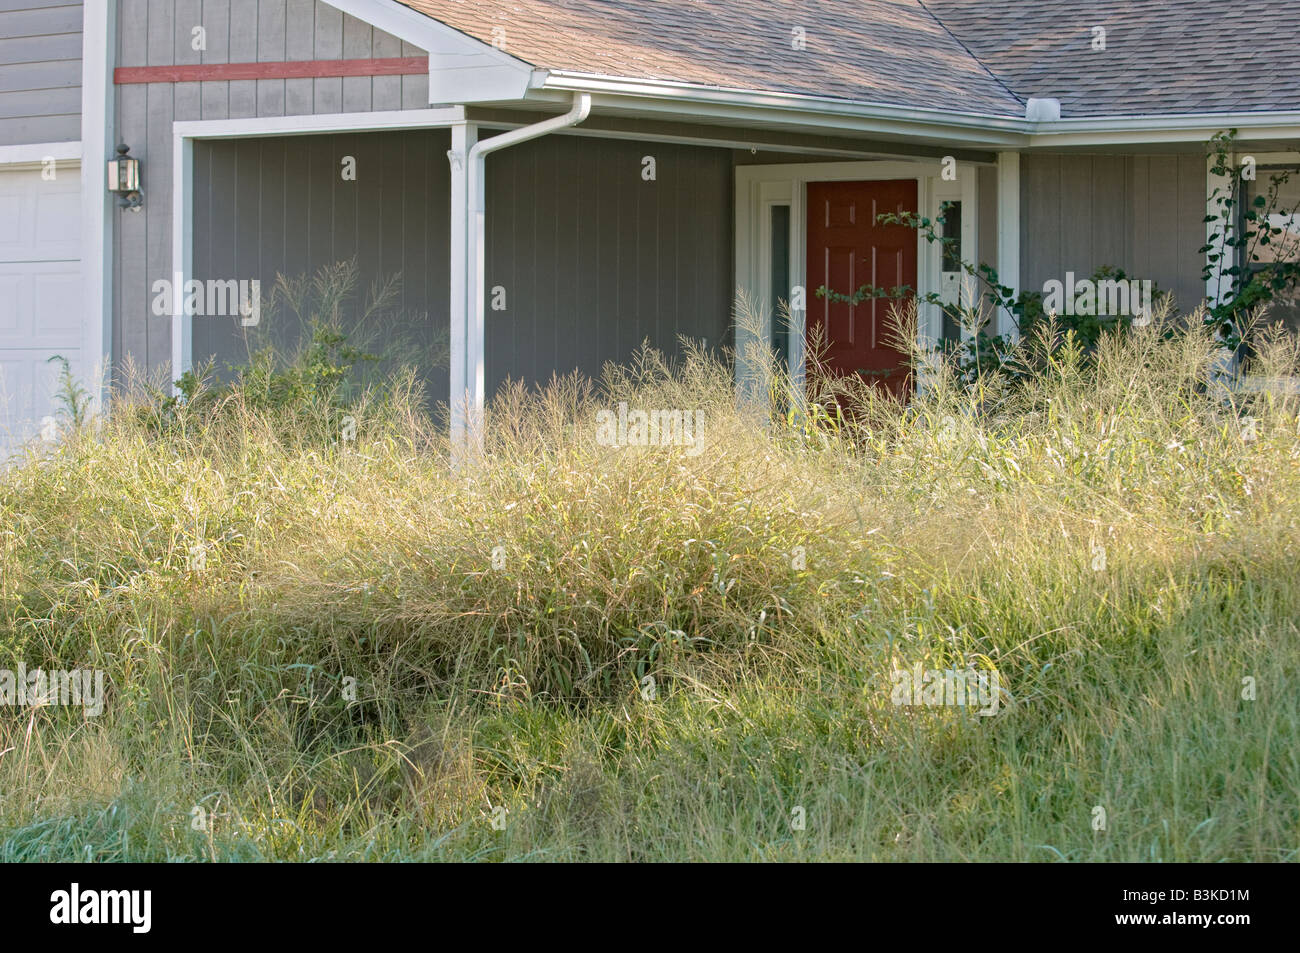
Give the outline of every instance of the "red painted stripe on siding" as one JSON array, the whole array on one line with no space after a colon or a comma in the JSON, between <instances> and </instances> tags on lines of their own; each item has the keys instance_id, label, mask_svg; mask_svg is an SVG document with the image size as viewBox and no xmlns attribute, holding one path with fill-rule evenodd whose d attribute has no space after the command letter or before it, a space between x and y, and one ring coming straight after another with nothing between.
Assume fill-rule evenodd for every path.
<instances>
[{"instance_id":1,"label":"red painted stripe on siding","mask_svg":"<svg viewBox=\"0 0 1300 953\"><path fill-rule=\"evenodd\" d=\"M114 70L114 84L170 83L186 82L396 75L413 75L426 73L428 69L427 56L373 59L319 60L136 67L121 67Z\"/></svg>"}]
</instances>

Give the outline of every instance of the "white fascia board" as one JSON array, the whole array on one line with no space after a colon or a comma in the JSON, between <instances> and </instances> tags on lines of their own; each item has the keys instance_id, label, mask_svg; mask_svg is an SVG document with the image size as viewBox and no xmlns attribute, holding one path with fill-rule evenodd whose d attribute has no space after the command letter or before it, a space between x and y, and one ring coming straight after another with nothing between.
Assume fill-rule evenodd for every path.
<instances>
[{"instance_id":1,"label":"white fascia board","mask_svg":"<svg viewBox=\"0 0 1300 953\"><path fill-rule=\"evenodd\" d=\"M1068 146L1144 144L1203 143L1216 133L1230 128L1238 130L1238 139L1300 139L1300 111L1242 113L1215 113L1087 119L1066 119L1038 124L1031 137L1030 147L1045 148Z\"/></svg>"},{"instance_id":2,"label":"white fascia board","mask_svg":"<svg viewBox=\"0 0 1300 953\"><path fill-rule=\"evenodd\" d=\"M530 98L545 99L545 91L592 92L594 105L681 116L683 102L690 103L690 117L750 122L773 123L846 131L891 133L908 136L936 136L962 145L1016 147L1025 145L1033 123L1013 117L897 106L822 97L701 86L677 82L622 78L551 70L542 81L542 89L534 92Z\"/></svg>"},{"instance_id":3,"label":"white fascia board","mask_svg":"<svg viewBox=\"0 0 1300 953\"><path fill-rule=\"evenodd\" d=\"M173 123L173 134L179 138L224 139L344 132L366 132L402 129L447 127L465 121L465 110L459 106L424 110L399 110L363 113L313 114L222 120L177 121Z\"/></svg>"},{"instance_id":4,"label":"white fascia board","mask_svg":"<svg viewBox=\"0 0 1300 953\"><path fill-rule=\"evenodd\" d=\"M430 53L429 103L478 103L522 100L532 85L533 70L529 66L521 70L509 65L486 62L476 53L465 55L451 55Z\"/></svg>"},{"instance_id":5,"label":"white fascia board","mask_svg":"<svg viewBox=\"0 0 1300 953\"><path fill-rule=\"evenodd\" d=\"M0 146L0 165L10 166L23 165L39 165L49 158L58 161L73 161L82 159L83 150L81 141L69 141L67 142L42 143Z\"/></svg>"},{"instance_id":6,"label":"white fascia board","mask_svg":"<svg viewBox=\"0 0 1300 953\"><path fill-rule=\"evenodd\" d=\"M392 0L323 0L337 9L428 52L429 56L429 100L430 104L484 102L522 99L534 82L534 67L489 43L482 42L441 22Z\"/></svg>"},{"instance_id":7,"label":"white fascia board","mask_svg":"<svg viewBox=\"0 0 1300 953\"><path fill-rule=\"evenodd\" d=\"M1095 145L1201 143L1220 130L1237 128L1242 139L1300 139L1300 111L1217 113L1067 119L1037 123L1016 116L917 108L822 97L708 87L679 82L624 78L553 70L529 98L545 99L547 91L587 91L597 94L594 101L598 107L680 115L682 103L689 103L692 117L832 128L841 132L869 132L916 137L940 137L960 145L1028 149Z\"/></svg>"}]
</instances>

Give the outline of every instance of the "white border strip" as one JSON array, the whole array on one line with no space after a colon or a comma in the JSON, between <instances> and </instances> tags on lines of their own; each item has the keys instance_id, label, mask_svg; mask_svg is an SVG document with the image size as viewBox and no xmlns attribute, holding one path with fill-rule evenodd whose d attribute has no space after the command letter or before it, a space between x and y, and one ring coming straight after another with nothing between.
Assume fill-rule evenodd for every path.
<instances>
[{"instance_id":1,"label":"white border strip","mask_svg":"<svg viewBox=\"0 0 1300 953\"><path fill-rule=\"evenodd\" d=\"M0 146L0 165L40 165L47 159L52 158L58 161L76 161L82 159L83 149L81 141L62 142ZM85 122L83 113L83 129Z\"/></svg>"},{"instance_id":2,"label":"white border strip","mask_svg":"<svg viewBox=\"0 0 1300 953\"><path fill-rule=\"evenodd\" d=\"M446 127L466 120L463 106L450 107L419 110L398 110L366 113L312 114L230 120L184 121L173 122L173 135L178 138L211 139L380 131L395 129Z\"/></svg>"},{"instance_id":3,"label":"white border strip","mask_svg":"<svg viewBox=\"0 0 1300 953\"><path fill-rule=\"evenodd\" d=\"M1020 153L1002 151L998 155L997 178L997 272L1002 285L1011 288L1013 297L1019 296L1021 280L1021 198ZM1000 308L996 318L996 334L1018 338L1019 331L1015 315Z\"/></svg>"},{"instance_id":4,"label":"white border strip","mask_svg":"<svg viewBox=\"0 0 1300 953\"><path fill-rule=\"evenodd\" d=\"M82 142L77 145L81 160L82 254L85 317L83 329L82 369L95 411L105 406L112 354L113 288L112 206L114 195L108 191L105 179L107 159L113 146L112 100L115 92L110 78L114 60L114 4L88 2L83 4L82 114Z\"/></svg>"}]
</instances>

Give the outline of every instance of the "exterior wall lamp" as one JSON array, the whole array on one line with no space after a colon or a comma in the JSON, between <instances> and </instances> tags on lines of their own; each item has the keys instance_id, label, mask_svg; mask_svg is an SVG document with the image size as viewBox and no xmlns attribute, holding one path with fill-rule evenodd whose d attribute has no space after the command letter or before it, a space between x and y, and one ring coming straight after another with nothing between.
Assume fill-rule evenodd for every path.
<instances>
[{"instance_id":1,"label":"exterior wall lamp","mask_svg":"<svg viewBox=\"0 0 1300 953\"><path fill-rule=\"evenodd\" d=\"M143 198L140 189L140 160L129 156L129 146L121 144L116 147L118 157L108 161L108 190L119 194L119 207L138 213L142 206Z\"/></svg>"}]
</instances>

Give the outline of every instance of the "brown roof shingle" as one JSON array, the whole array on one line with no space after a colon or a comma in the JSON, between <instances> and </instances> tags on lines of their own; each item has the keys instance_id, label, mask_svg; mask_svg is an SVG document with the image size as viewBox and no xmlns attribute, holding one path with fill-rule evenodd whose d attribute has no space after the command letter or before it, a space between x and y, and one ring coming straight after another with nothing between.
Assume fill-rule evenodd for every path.
<instances>
[{"instance_id":1,"label":"brown roof shingle","mask_svg":"<svg viewBox=\"0 0 1300 953\"><path fill-rule=\"evenodd\" d=\"M506 50L531 65L547 69L963 112L1020 116L1029 97L1060 98L1063 117L1300 109L1300 9L1295 0L396 0L481 41L492 42L494 27L505 28ZM1106 49L1093 50L1094 26L1106 29ZM796 50L791 41L796 27L806 32L806 50Z\"/></svg>"},{"instance_id":2,"label":"brown roof shingle","mask_svg":"<svg viewBox=\"0 0 1300 953\"><path fill-rule=\"evenodd\" d=\"M494 26L505 29L505 51L536 67L611 76L674 81L723 88L797 94L974 113L1016 113L1020 103L915 0L595 0L399 0L406 5L482 41L492 43ZM794 29L804 30L806 50L794 49Z\"/></svg>"},{"instance_id":3,"label":"brown roof shingle","mask_svg":"<svg viewBox=\"0 0 1300 953\"><path fill-rule=\"evenodd\" d=\"M1062 101L1062 117L1107 116L1300 109L1300 4L1293 0L1021 0L922 0L925 6L983 63L1022 99L1051 96ZM1105 50L1093 50L1094 26L1105 29Z\"/></svg>"}]
</instances>

